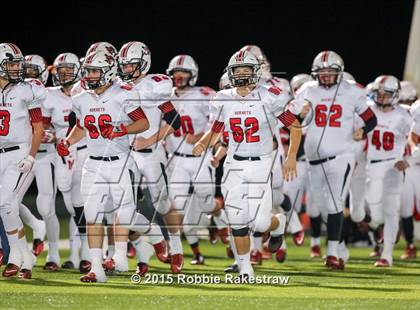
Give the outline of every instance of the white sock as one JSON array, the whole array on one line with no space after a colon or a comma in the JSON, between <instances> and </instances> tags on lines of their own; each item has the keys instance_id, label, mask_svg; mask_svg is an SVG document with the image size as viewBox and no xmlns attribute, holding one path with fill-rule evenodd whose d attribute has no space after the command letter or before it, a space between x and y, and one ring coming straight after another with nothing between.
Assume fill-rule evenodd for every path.
<instances>
[{"instance_id":1,"label":"white sock","mask_svg":"<svg viewBox=\"0 0 420 310\"><path fill-rule=\"evenodd\" d=\"M240 274L248 274L252 276L253 274L253 269L250 260L250 252L247 253L242 255L239 255L238 253L238 260L240 272Z\"/></svg>"},{"instance_id":2,"label":"white sock","mask_svg":"<svg viewBox=\"0 0 420 310\"><path fill-rule=\"evenodd\" d=\"M49 240L48 244L49 250L48 248L47 262L53 262L57 264L59 264L60 260L59 251L59 243L57 242L50 242Z\"/></svg>"},{"instance_id":3,"label":"white sock","mask_svg":"<svg viewBox=\"0 0 420 310\"><path fill-rule=\"evenodd\" d=\"M182 244L180 236L180 232L178 231L177 233L173 234L174 233L169 233L169 237L170 251L171 255L180 254L182 254L183 253Z\"/></svg>"},{"instance_id":4,"label":"white sock","mask_svg":"<svg viewBox=\"0 0 420 310\"><path fill-rule=\"evenodd\" d=\"M46 229L47 238L49 242L58 242L59 240L60 227L58 219L55 213L54 214L44 218L45 225Z\"/></svg>"},{"instance_id":5,"label":"white sock","mask_svg":"<svg viewBox=\"0 0 420 310\"><path fill-rule=\"evenodd\" d=\"M35 259L33 255L28 246L27 241L25 236L23 236L23 237L19 239L19 242L22 254L23 260L23 262L21 268L23 269L27 269L32 270L32 268L35 262Z\"/></svg>"},{"instance_id":6,"label":"white sock","mask_svg":"<svg viewBox=\"0 0 420 310\"><path fill-rule=\"evenodd\" d=\"M149 237L151 243L154 244L160 243L160 242L164 240L164 238L161 230L159 225L153 223L150 225L150 229L146 235Z\"/></svg>"},{"instance_id":7,"label":"white sock","mask_svg":"<svg viewBox=\"0 0 420 310\"><path fill-rule=\"evenodd\" d=\"M85 234L80 234L80 239L81 243L80 250L80 259L83 260L90 261L89 252L89 248L87 239L87 235Z\"/></svg>"},{"instance_id":8,"label":"white sock","mask_svg":"<svg viewBox=\"0 0 420 310\"><path fill-rule=\"evenodd\" d=\"M311 237L310 242L311 247L316 246L320 246L321 243L320 238L321 237L315 237L317 238Z\"/></svg>"},{"instance_id":9,"label":"white sock","mask_svg":"<svg viewBox=\"0 0 420 310\"><path fill-rule=\"evenodd\" d=\"M280 247L281 249L286 250L287 250L287 244L285 239L284 239L281 246Z\"/></svg>"},{"instance_id":10,"label":"white sock","mask_svg":"<svg viewBox=\"0 0 420 310\"><path fill-rule=\"evenodd\" d=\"M91 271L95 273L103 273L102 260L102 249L100 248L90 248L89 251L89 255L91 259L92 266Z\"/></svg>"},{"instance_id":11,"label":"white sock","mask_svg":"<svg viewBox=\"0 0 420 310\"><path fill-rule=\"evenodd\" d=\"M138 262L149 264L150 259L154 254L154 249L152 245L147 242L146 242L139 237L137 240L131 241L132 244L136 251L136 257Z\"/></svg>"},{"instance_id":12,"label":"white sock","mask_svg":"<svg viewBox=\"0 0 420 310\"><path fill-rule=\"evenodd\" d=\"M113 245L108 245L108 248L107 259L111 259L114 256L115 252L115 246Z\"/></svg>"},{"instance_id":13,"label":"white sock","mask_svg":"<svg viewBox=\"0 0 420 310\"><path fill-rule=\"evenodd\" d=\"M116 241L115 244L115 252L114 256L126 257L127 255L127 242L120 242Z\"/></svg>"},{"instance_id":14,"label":"white sock","mask_svg":"<svg viewBox=\"0 0 420 310\"><path fill-rule=\"evenodd\" d=\"M253 236L252 239L253 237L253 250L257 250L261 252L263 249L262 241L262 237L257 237Z\"/></svg>"},{"instance_id":15,"label":"white sock","mask_svg":"<svg viewBox=\"0 0 420 310\"><path fill-rule=\"evenodd\" d=\"M338 241L330 241L329 239L327 247L327 256L333 256L337 258L338 256Z\"/></svg>"},{"instance_id":16,"label":"white sock","mask_svg":"<svg viewBox=\"0 0 420 310\"><path fill-rule=\"evenodd\" d=\"M229 234L229 241L231 249L234 255L234 260L235 258L234 264L238 264L238 256L235 243L234 240L234 238L232 234Z\"/></svg>"}]
</instances>

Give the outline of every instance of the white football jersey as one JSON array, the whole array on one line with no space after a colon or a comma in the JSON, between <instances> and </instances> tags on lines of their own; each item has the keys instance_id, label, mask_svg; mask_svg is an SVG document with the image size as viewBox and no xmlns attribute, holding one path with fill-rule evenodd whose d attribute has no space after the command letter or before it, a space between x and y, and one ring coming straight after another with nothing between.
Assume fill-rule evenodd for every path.
<instances>
[{"instance_id":1,"label":"white football jersey","mask_svg":"<svg viewBox=\"0 0 420 310\"><path fill-rule=\"evenodd\" d=\"M32 137L32 129L30 121L30 115L29 110L38 109L39 113L38 117L42 120L42 103L45 99L45 89L41 82L34 80L14 84L10 84L3 91L0 104L0 148L7 148L18 144L25 143L30 144Z\"/></svg>"},{"instance_id":2,"label":"white football jersey","mask_svg":"<svg viewBox=\"0 0 420 310\"><path fill-rule=\"evenodd\" d=\"M86 135L89 156L104 156L102 157L115 156L124 153L128 153L130 145L129 135L127 135L110 140L103 137L102 132L108 125L118 126L122 124L127 125L133 122L128 114L142 108L140 108L140 98L138 92L132 90L131 86L115 83L99 96L95 92L86 90L72 98L72 109L75 113L81 127L87 130Z\"/></svg>"},{"instance_id":3,"label":"white football jersey","mask_svg":"<svg viewBox=\"0 0 420 310\"><path fill-rule=\"evenodd\" d=\"M180 128L167 138L167 148L170 153L177 152L185 154L192 154L193 144L188 144L185 140L186 134L191 134L195 135L207 131L209 126L210 100L215 96L215 91L207 87L193 87L185 93L180 95L176 94L175 87L171 97L171 101L180 116L181 126Z\"/></svg>"},{"instance_id":4,"label":"white football jersey","mask_svg":"<svg viewBox=\"0 0 420 310\"><path fill-rule=\"evenodd\" d=\"M218 124L223 124L229 136L229 143L228 154L233 155L233 154L245 157L269 155L273 150L273 137L275 134L278 118L287 109L288 95L275 86L267 87L258 84L251 93L244 97L238 95L235 88L218 91L211 104L212 119L216 120ZM294 105L291 109L291 113L296 114L300 112L301 107Z\"/></svg>"},{"instance_id":5,"label":"white football jersey","mask_svg":"<svg viewBox=\"0 0 420 310\"><path fill-rule=\"evenodd\" d=\"M408 141L408 136L412 122L412 118L407 110L397 105L393 110L385 113L377 107L375 103L369 101L369 105L374 112L377 118L377 125L374 130L368 133L368 141L367 156L368 160L377 160L394 159L401 160L403 157L405 148Z\"/></svg>"},{"instance_id":6,"label":"white football jersey","mask_svg":"<svg viewBox=\"0 0 420 310\"><path fill-rule=\"evenodd\" d=\"M420 136L420 100L417 100L417 101L413 103L410 109L410 113L413 119L413 124L411 130L412 132L418 136Z\"/></svg>"},{"instance_id":7,"label":"white football jersey","mask_svg":"<svg viewBox=\"0 0 420 310\"><path fill-rule=\"evenodd\" d=\"M164 122L162 119L162 112L158 107L164 103L170 101L172 90L172 80L168 76L161 74L148 74L137 82L133 84L135 90L139 92L141 96L141 106L149 121L150 126L148 130L139 134L144 138L148 138L154 134L163 126Z\"/></svg>"},{"instance_id":8,"label":"white football jersey","mask_svg":"<svg viewBox=\"0 0 420 310\"><path fill-rule=\"evenodd\" d=\"M259 81L259 83L268 87L273 86L275 86L281 89L285 94L289 95L289 99L290 101L293 97L290 85L290 83L285 79L273 76L274 77L269 78L265 78L261 77Z\"/></svg>"},{"instance_id":9,"label":"white football jersey","mask_svg":"<svg viewBox=\"0 0 420 310\"><path fill-rule=\"evenodd\" d=\"M369 115L367 101L364 90L354 82L343 80L340 84L337 92L337 85L327 88L319 86L317 81L313 81L305 83L305 87L300 89L296 95L296 100L303 102L308 101L311 106L310 112L306 116L302 124L305 128L306 137L304 147L306 156L310 160L317 160L350 152L354 152L356 142L353 139L354 126L356 114L360 115L366 112L364 115Z\"/></svg>"}]
</instances>

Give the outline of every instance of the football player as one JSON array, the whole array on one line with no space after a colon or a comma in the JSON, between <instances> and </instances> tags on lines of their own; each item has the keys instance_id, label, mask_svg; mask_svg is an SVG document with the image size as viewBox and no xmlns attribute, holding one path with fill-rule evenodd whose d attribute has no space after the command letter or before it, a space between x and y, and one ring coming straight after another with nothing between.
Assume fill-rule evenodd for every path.
<instances>
[{"instance_id":1,"label":"football player","mask_svg":"<svg viewBox=\"0 0 420 310\"><path fill-rule=\"evenodd\" d=\"M17 192L33 166L38 149L42 139L43 133L41 104L45 97L45 92L35 92L32 83L23 82L23 69L24 59L22 53L18 47L12 43L1 43L0 48L0 88L3 94L0 106L0 186L2 190L0 197L0 215L7 234L10 251L8 263L2 274L6 277L12 277L19 273L20 278L31 278L34 258L27 245L23 224L19 216L19 208L17 198Z\"/></svg>"}]
</instances>

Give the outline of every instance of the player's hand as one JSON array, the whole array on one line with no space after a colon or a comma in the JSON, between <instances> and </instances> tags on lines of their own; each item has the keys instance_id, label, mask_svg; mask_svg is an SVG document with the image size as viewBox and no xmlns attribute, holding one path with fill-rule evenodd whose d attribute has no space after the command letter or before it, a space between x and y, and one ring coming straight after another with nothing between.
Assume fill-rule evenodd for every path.
<instances>
[{"instance_id":1,"label":"player's hand","mask_svg":"<svg viewBox=\"0 0 420 310\"><path fill-rule=\"evenodd\" d=\"M212 156L211 160L210 161L211 165L215 168L217 168L219 166L220 162L220 161L216 156Z\"/></svg>"},{"instance_id":2,"label":"player's hand","mask_svg":"<svg viewBox=\"0 0 420 310\"><path fill-rule=\"evenodd\" d=\"M68 141L64 139L61 139L60 143L57 145L56 150L57 148L57 153L62 157L68 156L70 154L69 147L70 145Z\"/></svg>"},{"instance_id":3,"label":"player's hand","mask_svg":"<svg viewBox=\"0 0 420 310\"><path fill-rule=\"evenodd\" d=\"M192 153L195 156L199 156L204 152L206 148L204 144L200 142L198 143L196 143L193 148Z\"/></svg>"},{"instance_id":4,"label":"player's hand","mask_svg":"<svg viewBox=\"0 0 420 310\"><path fill-rule=\"evenodd\" d=\"M401 160L396 163L395 163L394 167L399 171L403 171L407 169L409 167L409 163L405 160Z\"/></svg>"},{"instance_id":5,"label":"player's hand","mask_svg":"<svg viewBox=\"0 0 420 310\"><path fill-rule=\"evenodd\" d=\"M56 138L54 132L50 130L46 129L48 130L44 130L43 135L41 142L44 143L50 143L54 142Z\"/></svg>"},{"instance_id":6,"label":"player's hand","mask_svg":"<svg viewBox=\"0 0 420 310\"><path fill-rule=\"evenodd\" d=\"M29 172L32 168L35 161L34 157L30 156L32 155L27 155L25 158L20 161L19 162L17 166L20 172L25 173Z\"/></svg>"},{"instance_id":7,"label":"player's hand","mask_svg":"<svg viewBox=\"0 0 420 310\"><path fill-rule=\"evenodd\" d=\"M128 134L128 131L124 124L120 124L119 126L109 126L104 129L102 133L103 133L103 137L104 137L111 140Z\"/></svg>"},{"instance_id":8,"label":"player's hand","mask_svg":"<svg viewBox=\"0 0 420 310\"><path fill-rule=\"evenodd\" d=\"M196 136L192 134L186 134L185 141L188 144L193 144L197 142L196 140L198 140L194 137Z\"/></svg>"},{"instance_id":9,"label":"player's hand","mask_svg":"<svg viewBox=\"0 0 420 310\"><path fill-rule=\"evenodd\" d=\"M363 140L364 136L364 130L361 128L357 129L353 134L353 138L355 141L359 141Z\"/></svg>"},{"instance_id":10,"label":"player's hand","mask_svg":"<svg viewBox=\"0 0 420 310\"><path fill-rule=\"evenodd\" d=\"M293 179L297 177L296 163L296 159L294 158L287 157L283 165L283 176L284 180L288 181L292 181Z\"/></svg>"},{"instance_id":11,"label":"player's hand","mask_svg":"<svg viewBox=\"0 0 420 310\"><path fill-rule=\"evenodd\" d=\"M135 138L133 146L134 150L141 150L147 148L149 145L146 138L140 136Z\"/></svg>"}]
</instances>

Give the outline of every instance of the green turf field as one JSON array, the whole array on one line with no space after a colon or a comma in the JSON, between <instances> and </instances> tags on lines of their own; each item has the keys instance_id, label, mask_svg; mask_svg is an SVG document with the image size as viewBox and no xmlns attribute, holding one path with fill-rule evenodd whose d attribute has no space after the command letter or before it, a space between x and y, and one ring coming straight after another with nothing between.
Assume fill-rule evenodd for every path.
<instances>
[{"instance_id":1,"label":"green turf field","mask_svg":"<svg viewBox=\"0 0 420 310\"><path fill-rule=\"evenodd\" d=\"M132 284L130 280L131 273L127 273L109 276L107 284L84 284L79 282L79 273L75 271L62 271L55 273L46 273L40 266L44 263L45 253L38 261L32 280L0 279L0 307L9 309L16 308L36 308L40 309L56 307L71 308L118 308L122 309L146 307L160 309L315 309L359 309L363 308L394 309L420 309L420 258L409 263L396 260L393 268L388 270L372 268L373 261L367 257L370 249L351 249L352 259L344 272L326 271L319 260L308 259L308 247L296 248L291 245L287 262L282 264L272 261L264 261L263 266L257 268L257 274L290 276L289 283L285 285L246 285L224 284L204 285L180 284L176 285L162 284ZM225 257L224 245L211 246L208 242L202 241L202 251L207 258L204 266L193 267L188 263L191 257L189 249L185 247L187 252L185 274L212 274L224 277L223 269L229 262ZM153 259L151 273L168 274L168 266ZM403 251L400 243L394 257L399 257ZM134 269L136 262L130 258L130 265ZM67 252L63 251L64 259Z\"/></svg>"}]
</instances>

